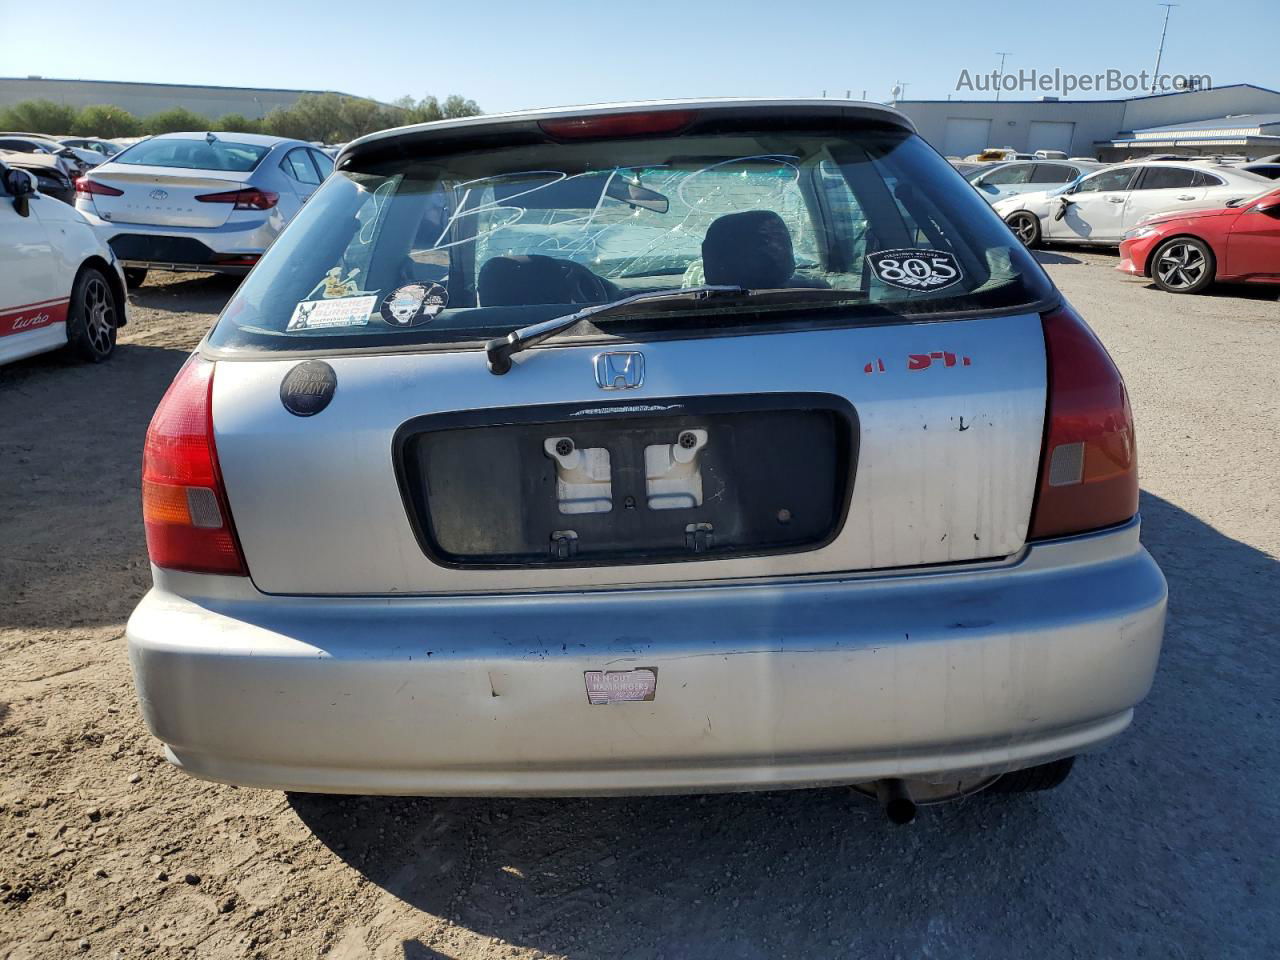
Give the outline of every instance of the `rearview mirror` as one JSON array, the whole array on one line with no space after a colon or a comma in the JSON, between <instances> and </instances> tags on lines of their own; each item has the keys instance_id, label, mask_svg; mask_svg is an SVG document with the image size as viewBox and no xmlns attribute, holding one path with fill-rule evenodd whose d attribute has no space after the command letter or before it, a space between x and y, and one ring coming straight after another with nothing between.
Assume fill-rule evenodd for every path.
<instances>
[{"instance_id":1,"label":"rearview mirror","mask_svg":"<svg viewBox=\"0 0 1280 960\"><path fill-rule=\"evenodd\" d=\"M610 180L606 189L606 197L626 203L633 208L639 208L662 214L668 213L670 200L665 195L618 176L614 176Z\"/></svg>"},{"instance_id":2,"label":"rearview mirror","mask_svg":"<svg viewBox=\"0 0 1280 960\"><path fill-rule=\"evenodd\" d=\"M1264 213L1275 216L1280 214L1280 195L1271 195L1264 198L1256 203L1254 208L1256 212Z\"/></svg>"},{"instance_id":3,"label":"rearview mirror","mask_svg":"<svg viewBox=\"0 0 1280 960\"><path fill-rule=\"evenodd\" d=\"M12 196L15 209L21 217L29 216L29 198L37 189L37 182L34 176L28 171L16 169L11 169L6 172L5 179L5 186L8 192Z\"/></svg>"}]
</instances>

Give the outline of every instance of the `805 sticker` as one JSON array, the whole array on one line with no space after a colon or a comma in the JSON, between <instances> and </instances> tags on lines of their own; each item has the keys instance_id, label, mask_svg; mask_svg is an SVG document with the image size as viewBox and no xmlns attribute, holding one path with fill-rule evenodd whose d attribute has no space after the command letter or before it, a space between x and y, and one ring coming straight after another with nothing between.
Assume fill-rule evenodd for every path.
<instances>
[{"instance_id":1,"label":"805 sticker","mask_svg":"<svg viewBox=\"0 0 1280 960\"><path fill-rule=\"evenodd\" d=\"M932 249L915 249L907 248L881 251L868 254L867 259L876 277L882 282L890 286L910 291L939 290L956 283L961 279L962 273L959 263L951 253Z\"/></svg>"}]
</instances>

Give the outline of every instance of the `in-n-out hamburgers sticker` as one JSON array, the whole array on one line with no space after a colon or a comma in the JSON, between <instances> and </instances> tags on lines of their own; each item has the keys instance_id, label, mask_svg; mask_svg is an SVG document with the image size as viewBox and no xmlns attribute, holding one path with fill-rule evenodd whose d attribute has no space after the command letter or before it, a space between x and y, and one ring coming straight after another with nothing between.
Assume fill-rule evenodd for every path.
<instances>
[{"instance_id":1,"label":"in-n-out hamburgers sticker","mask_svg":"<svg viewBox=\"0 0 1280 960\"><path fill-rule=\"evenodd\" d=\"M400 286L383 299L380 308L381 318L391 326L405 328L416 326L430 322L448 305L448 295L445 287L435 283L416 283Z\"/></svg>"},{"instance_id":2,"label":"in-n-out hamburgers sticker","mask_svg":"<svg viewBox=\"0 0 1280 960\"><path fill-rule=\"evenodd\" d=\"M957 283L963 276L959 263L951 253L932 249L914 249L908 248L879 251L866 256L877 279L892 287L912 291L924 291L939 290Z\"/></svg>"}]
</instances>

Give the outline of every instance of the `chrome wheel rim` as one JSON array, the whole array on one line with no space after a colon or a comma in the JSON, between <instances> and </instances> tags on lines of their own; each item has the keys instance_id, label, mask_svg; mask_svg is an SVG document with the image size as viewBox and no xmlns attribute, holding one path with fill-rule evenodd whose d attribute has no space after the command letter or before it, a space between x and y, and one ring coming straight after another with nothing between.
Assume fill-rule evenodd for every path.
<instances>
[{"instance_id":1,"label":"chrome wheel rim","mask_svg":"<svg viewBox=\"0 0 1280 960\"><path fill-rule=\"evenodd\" d=\"M1025 246L1029 246L1035 241L1036 222L1030 215L1021 214L1011 218L1011 227L1018 238Z\"/></svg>"},{"instance_id":2,"label":"chrome wheel rim","mask_svg":"<svg viewBox=\"0 0 1280 960\"><path fill-rule=\"evenodd\" d=\"M1161 252L1155 267L1156 273L1161 282L1170 289L1179 290L1189 289L1202 280L1208 268L1207 260L1204 254L1198 247L1188 243L1179 242L1170 245Z\"/></svg>"},{"instance_id":3,"label":"chrome wheel rim","mask_svg":"<svg viewBox=\"0 0 1280 960\"><path fill-rule=\"evenodd\" d=\"M86 284L84 296L84 311L86 331L89 340L96 353L103 354L109 352L112 346L112 337L116 324L115 307L111 292L102 278L94 276Z\"/></svg>"}]
</instances>

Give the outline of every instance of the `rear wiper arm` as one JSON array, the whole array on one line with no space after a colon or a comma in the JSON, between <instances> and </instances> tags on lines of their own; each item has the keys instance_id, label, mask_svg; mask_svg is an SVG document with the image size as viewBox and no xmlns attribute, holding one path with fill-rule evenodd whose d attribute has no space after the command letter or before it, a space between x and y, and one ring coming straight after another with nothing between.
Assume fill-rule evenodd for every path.
<instances>
[{"instance_id":1,"label":"rear wiper arm","mask_svg":"<svg viewBox=\"0 0 1280 960\"><path fill-rule=\"evenodd\" d=\"M540 343L571 327L580 321L595 316L624 311L635 305L656 302L686 300L704 300L719 296L748 294L748 289L735 285L703 285L676 290L650 291L607 303L593 305L578 311L515 330L506 336L488 341L485 346L488 370L495 375L503 375L511 370L513 355Z\"/></svg>"}]
</instances>

